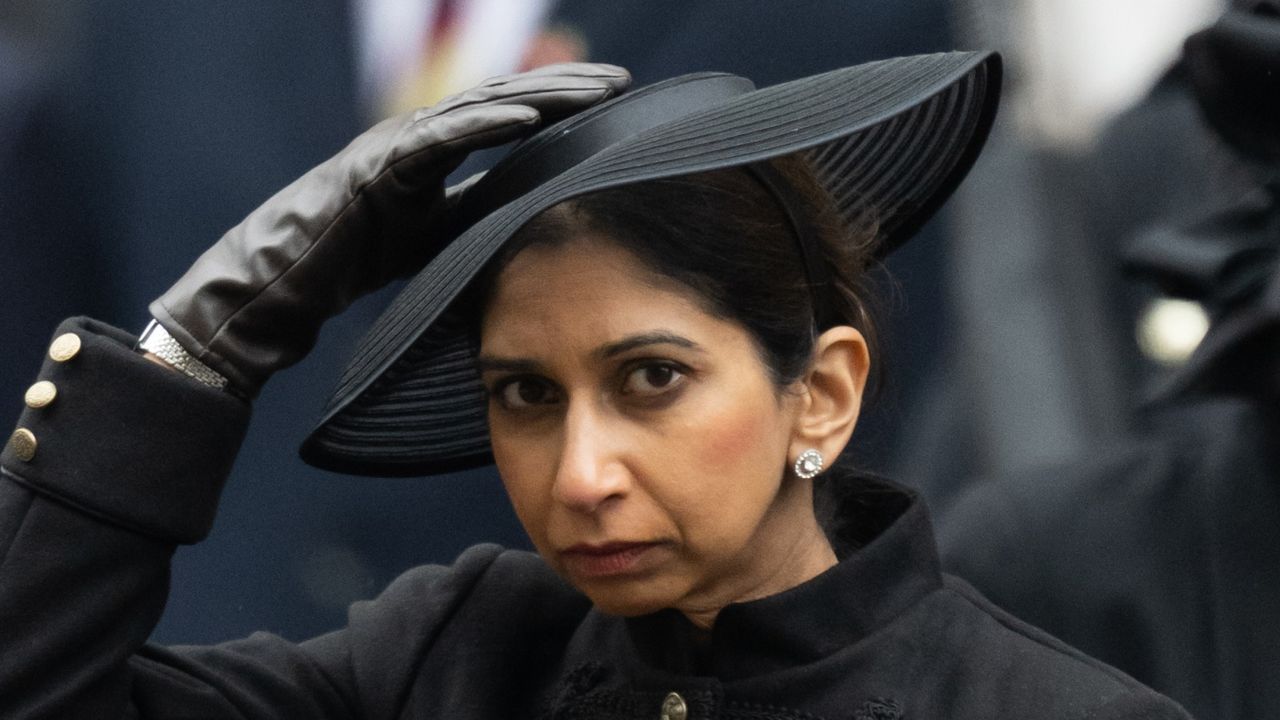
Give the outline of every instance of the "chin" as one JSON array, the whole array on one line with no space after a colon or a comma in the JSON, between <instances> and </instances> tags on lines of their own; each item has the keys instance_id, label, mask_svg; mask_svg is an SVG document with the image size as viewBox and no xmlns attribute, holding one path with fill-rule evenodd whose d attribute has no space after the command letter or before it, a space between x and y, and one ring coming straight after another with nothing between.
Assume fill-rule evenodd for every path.
<instances>
[{"instance_id":1,"label":"chin","mask_svg":"<svg viewBox=\"0 0 1280 720\"><path fill-rule=\"evenodd\" d=\"M584 583L573 581L574 586L587 597L597 609L605 614L624 617L635 617L649 614L672 607L677 599L671 594L642 581L620 582L597 582Z\"/></svg>"},{"instance_id":2,"label":"chin","mask_svg":"<svg viewBox=\"0 0 1280 720\"><path fill-rule=\"evenodd\" d=\"M623 617L636 617L650 614L670 607L671 603L659 602L650 602L638 601L633 598L624 598L609 594L602 595L598 594L594 595L587 593L588 597L599 611L608 615Z\"/></svg>"}]
</instances>

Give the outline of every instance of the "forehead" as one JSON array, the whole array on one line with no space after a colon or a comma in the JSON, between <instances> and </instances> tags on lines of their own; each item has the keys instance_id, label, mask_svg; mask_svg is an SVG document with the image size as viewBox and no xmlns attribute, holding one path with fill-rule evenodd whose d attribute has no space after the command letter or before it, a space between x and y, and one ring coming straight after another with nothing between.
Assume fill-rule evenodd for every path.
<instances>
[{"instance_id":1,"label":"forehead","mask_svg":"<svg viewBox=\"0 0 1280 720\"><path fill-rule=\"evenodd\" d=\"M708 332L711 324L725 324L705 311L694 291L653 271L618 243L595 234L583 233L553 244L537 244L520 251L496 277L482 323L481 341L486 352L520 352L553 336L557 342L571 342L575 339L601 341L613 336L660 327L675 330Z\"/></svg>"},{"instance_id":2,"label":"forehead","mask_svg":"<svg viewBox=\"0 0 1280 720\"><path fill-rule=\"evenodd\" d=\"M495 280L494 296L519 292L532 296L542 295L539 289L544 283L555 282L563 286L581 284L581 291L589 291L602 283L587 282L595 277L625 280L629 284L663 284L663 278L642 263L637 256L611 237L598 233L584 230L575 232L553 242L536 242L521 250L509 260ZM584 282L572 282L580 279Z\"/></svg>"}]
</instances>

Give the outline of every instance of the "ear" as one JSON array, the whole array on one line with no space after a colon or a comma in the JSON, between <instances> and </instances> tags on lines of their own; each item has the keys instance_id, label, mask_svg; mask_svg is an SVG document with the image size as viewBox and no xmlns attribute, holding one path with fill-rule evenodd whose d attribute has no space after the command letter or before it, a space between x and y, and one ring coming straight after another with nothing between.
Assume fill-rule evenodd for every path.
<instances>
[{"instance_id":1,"label":"ear","mask_svg":"<svg viewBox=\"0 0 1280 720\"><path fill-rule=\"evenodd\" d=\"M803 380L804 399L796 420L789 457L792 463L805 449L816 448L830 464L840 454L848 443L858 419L870 368L869 350L865 337L851 326L837 326L826 331L816 340L813 364Z\"/></svg>"}]
</instances>

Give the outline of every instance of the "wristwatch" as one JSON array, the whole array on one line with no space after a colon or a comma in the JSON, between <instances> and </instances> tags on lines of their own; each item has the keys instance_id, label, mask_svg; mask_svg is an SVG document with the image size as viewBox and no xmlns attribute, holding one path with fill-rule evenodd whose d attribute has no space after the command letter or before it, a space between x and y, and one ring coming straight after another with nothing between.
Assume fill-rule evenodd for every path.
<instances>
[{"instance_id":1,"label":"wristwatch","mask_svg":"<svg viewBox=\"0 0 1280 720\"><path fill-rule=\"evenodd\" d=\"M150 352L185 374L206 385L220 389L226 388L228 379L195 358L157 321L153 319L142 333L135 350Z\"/></svg>"}]
</instances>

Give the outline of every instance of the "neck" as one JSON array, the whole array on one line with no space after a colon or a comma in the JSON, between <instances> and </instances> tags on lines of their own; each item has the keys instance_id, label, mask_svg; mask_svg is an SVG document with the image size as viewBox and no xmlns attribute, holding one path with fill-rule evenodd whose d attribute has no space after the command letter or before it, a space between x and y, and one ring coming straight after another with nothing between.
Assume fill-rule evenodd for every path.
<instances>
[{"instance_id":1,"label":"neck","mask_svg":"<svg viewBox=\"0 0 1280 720\"><path fill-rule=\"evenodd\" d=\"M828 570L838 562L835 552L812 512L804 513L806 520L798 528L793 523L791 531L774 537L787 537L787 543L773 550L774 560L763 573L753 578L749 585L738 589L728 601L713 603L705 606L681 608L682 612L692 624L705 630L711 630L720 611L729 604L747 602L783 592L806 582Z\"/></svg>"}]
</instances>

